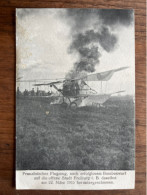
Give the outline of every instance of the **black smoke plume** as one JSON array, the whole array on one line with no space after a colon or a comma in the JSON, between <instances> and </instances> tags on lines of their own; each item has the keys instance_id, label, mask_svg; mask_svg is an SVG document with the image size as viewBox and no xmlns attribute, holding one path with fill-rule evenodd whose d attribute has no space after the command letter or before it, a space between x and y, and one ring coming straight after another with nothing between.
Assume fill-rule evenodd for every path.
<instances>
[{"instance_id":1,"label":"black smoke plume","mask_svg":"<svg viewBox=\"0 0 147 195\"><path fill-rule=\"evenodd\" d=\"M101 31L102 32L96 32L93 30L89 30L84 33L80 33L75 35L73 39L73 41L70 47L70 52L78 52L79 56L79 61L75 63L74 68L77 72L82 71L90 72L94 72L95 70L95 65L99 63L99 59L101 55L98 49L98 46L94 46L100 44L102 48L108 52L109 52L114 49L115 43L116 45L117 40L116 36L110 33L108 29L109 28L103 27Z\"/></svg>"},{"instance_id":2,"label":"black smoke plume","mask_svg":"<svg viewBox=\"0 0 147 195\"><path fill-rule=\"evenodd\" d=\"M115 48L117 44L118 40L117 35L113 33L113 29L116 28L123 26L130 26L133 20L133 11L131 10L117 10L109 9L111 10L101 9L66 9L66 15L71 26L71 31L73 39L69 48L69 52L72 53L77 53L79 57L78 61L76 62L75 63L73 68L67 76L73 77L78 76L79 73L83 71L88 73L93 72L95 71L95 67L99 64L100 57L101 55L100 51L100 47L107 52L112 52Z\"/></svg>"}]
</instances>

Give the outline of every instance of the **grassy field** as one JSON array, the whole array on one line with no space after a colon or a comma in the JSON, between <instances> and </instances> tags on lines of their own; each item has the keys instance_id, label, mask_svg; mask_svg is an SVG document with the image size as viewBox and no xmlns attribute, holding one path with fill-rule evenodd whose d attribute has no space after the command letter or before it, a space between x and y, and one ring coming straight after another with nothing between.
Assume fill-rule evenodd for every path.
<instances>
[{"instance_id":1,"label":"grassy field","mask_svg":"<svg viewBox=\"0 0 147 195\"><path fill-rule=\"evenodd\" d=\"M17 170L85 170L130 170L134 169L134 125L134 105L131 97L128 96L124 97L113 97L105 103L106 107L99 108L89 107L78 108L75 110L65 109L58 105L50 105L48 101L21 99L17 99L16 116L17 137L16 142L17 150L16 154L17 160L16 166Z\"/></svg>"}]
</instances>

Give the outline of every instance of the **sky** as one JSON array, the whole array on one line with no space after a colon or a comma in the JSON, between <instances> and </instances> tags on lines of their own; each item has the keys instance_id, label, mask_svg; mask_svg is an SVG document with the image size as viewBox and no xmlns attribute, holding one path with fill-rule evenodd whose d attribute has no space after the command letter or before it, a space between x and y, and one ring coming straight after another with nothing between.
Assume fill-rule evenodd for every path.
<instances>
[{"instance_id":1,"label":"sky","mask_svg":"<svg viewBox=\"0 0 147 195\"><path fill-rule=\"evenodd\" d=\"M90 74L98 72L105 71L125 66L130 67L123 71L114 74L110 81L103 83L103 92L109 93L120 90L125 90L125 94L135 94L135 57L133 13L129 10L108 10L86 9L49 9L43 8L41 9L16 9L16 56L17 78L22 76L21 80L57 79L59 78L72 77L78 72L86 74ZM22 82L19 83L20 89L28 88L31 89L34 83ZM97 90L99 90L100 82L94 82L89 84ZM37 83L42 83L42 81L38 81Z\"/></svg>"}]
</instances>

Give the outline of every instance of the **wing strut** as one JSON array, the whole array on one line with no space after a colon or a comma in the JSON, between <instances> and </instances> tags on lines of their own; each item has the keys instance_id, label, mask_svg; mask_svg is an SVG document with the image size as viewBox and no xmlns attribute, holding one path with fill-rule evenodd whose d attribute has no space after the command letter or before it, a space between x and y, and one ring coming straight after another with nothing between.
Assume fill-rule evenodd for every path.
<instances>
[{"instance_id":1,"label":"wing strut","mask_svg":"<svg viewBox=\"0 0 147 195\"><path fill-rule=\"evenodd\" d=\"M50 86L52 86L59 92L63 95L63 94L62 90L59 90L56 86L55 84L51 84Z\"/></svg>"},{"instance_id":2,"label":"wing strut","mask_svg":"<svg viewBox=\"0 0 147 195\"><path fill-rule=\"evenodd\" d=\"M85 84L84 85L88 86L90 90L95 92L96 94L97 92L97 91L93 89L84 81L81 81Z\"/></svg>"}]
</instances>

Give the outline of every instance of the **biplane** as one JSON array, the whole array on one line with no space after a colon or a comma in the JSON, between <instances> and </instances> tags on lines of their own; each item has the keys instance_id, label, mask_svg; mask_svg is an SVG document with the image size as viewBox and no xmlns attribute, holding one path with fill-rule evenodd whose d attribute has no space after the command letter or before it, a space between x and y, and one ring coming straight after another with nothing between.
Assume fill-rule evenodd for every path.
<instances>
[{"instance_id":1,"label":"biplane","mask_svg":"<svg viewBox=\"0 0 147 195\"><path fill-rule=\"evenodd\" d=\"M92 89L88 83L89 82L101 82L110 80L114 73L121 71L128 68L129 67L120 67L122 68L113 69L111 70L98 73L91 74L77 78L71 79L65 79L57 80L52 82L46 83L34 84L34 86L49 86L57 91L57 94L53 93L52 95L51 93L52 100L51 104L60 104L65 107L69 107L74 108L84 105L87 105L92 104L100 106L104 104L113 94L125 92L123 91L118 91L111 93L99 93L94 89Z\"/></svg>"}]
</instances>

